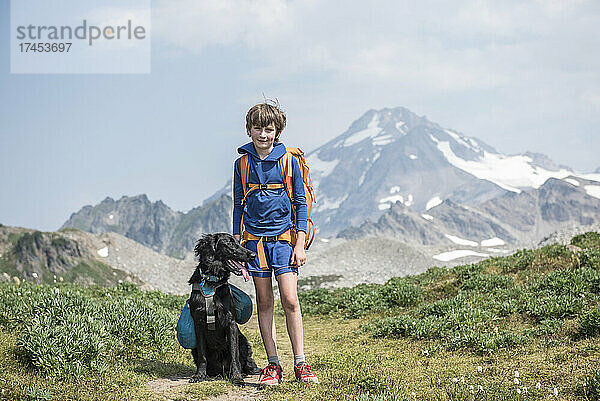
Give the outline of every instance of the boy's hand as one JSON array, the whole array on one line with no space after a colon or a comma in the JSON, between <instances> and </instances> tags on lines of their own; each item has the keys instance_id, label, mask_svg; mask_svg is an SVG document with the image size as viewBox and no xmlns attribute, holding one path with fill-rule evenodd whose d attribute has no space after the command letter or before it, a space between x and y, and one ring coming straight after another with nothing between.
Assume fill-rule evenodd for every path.
<instances>
[{"instance_id":1,"label":"boy's hand","mask_svg":"<svg viewBox=\"0 0 600 401\"><path fill-rule=\"evenodd\" d=\"M302 231L297 231L297 237L296 244L293 250L290 262L290 265L303 266L306 262L306 253L304 247L305 241L305 237L306 233Z\"/></svg>"}]
</instances>

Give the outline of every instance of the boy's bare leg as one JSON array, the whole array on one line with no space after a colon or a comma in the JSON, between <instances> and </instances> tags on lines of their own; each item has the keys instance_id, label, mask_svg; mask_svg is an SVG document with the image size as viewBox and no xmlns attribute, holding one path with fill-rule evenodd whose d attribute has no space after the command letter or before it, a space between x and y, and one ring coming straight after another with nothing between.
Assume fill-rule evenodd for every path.
<instances>
[{"instance_id":1,"label":"boy's bare leg","mask_svg":"<svg viewBox=\"0 0 600 401\"><path fill-rule=\"evenodd\" d=\"M271 278L259 277L253 277L253 279L256 291L258 315L259 327L264 346L268 357L277 355L277 350L275 336L274 313L274 299Z\"/></svg>"},{"instance_id":2,"label":"boy's bare leg","mask_svg":"<svg viewBox=\"0 0 600 401\"><path fill-rule=\"evenodd\" d=\"M291 342L294 355L300 355L304 354L303 334L302 317L297 292L297 273L288 272L277 276L277 278L282 306L284 310L286 318L286 324L289 337Z\"/></svg>"}]
</instances>

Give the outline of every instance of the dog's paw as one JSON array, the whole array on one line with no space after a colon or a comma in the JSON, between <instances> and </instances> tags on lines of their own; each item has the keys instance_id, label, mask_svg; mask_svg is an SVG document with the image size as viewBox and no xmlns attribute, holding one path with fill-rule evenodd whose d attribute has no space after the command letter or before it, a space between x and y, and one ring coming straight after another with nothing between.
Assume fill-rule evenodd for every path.
<instances>
[{"instance_id":1,"label":"dog's paw","mask_svg":"<svg viewBox=\"0 0 600 401\"><path fill-rule=\"evenodd\" d=\"M189 381L191 383L196 383L208 380L206 375L196 374L191 377Z\"/></svg>"},{"instance_id":2,"label":"dog's paw","mask_svg":"<svg viewBox=\"0 0 600 401\"><path fill-rule=\"evenodd\" d=\"M244 387L245 385L244 379L243 379L242 375L235 375L231 377L231 383L235 385L240 387Z\"/></svg>"}]
</instances>

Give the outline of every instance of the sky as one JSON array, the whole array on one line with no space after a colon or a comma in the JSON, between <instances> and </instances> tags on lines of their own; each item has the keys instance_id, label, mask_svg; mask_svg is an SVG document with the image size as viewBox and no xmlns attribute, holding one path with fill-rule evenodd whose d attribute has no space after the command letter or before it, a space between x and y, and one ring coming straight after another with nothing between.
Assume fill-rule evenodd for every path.
<instances>
[{"instance_id":1,"label":"sky","mask_svg":"<svg viewBox=\"0 0 600 401\"><path fill-rule=\"evenodd\" d=\"M223 186L230 177L237 147L248 141L244 128L246 111L264 97L277 98L289 118L281 142L310 151L341 134L368 109L402 106L447 128L480 139L504 154L539 152L582 173L600 168L600 38L596 28L600 23L600 3L594 0L530 1L378 1L374 2L322 0L289 1L279 0L153 0L151 12L151 69L149 74L10 74L10 1L0 0L0 224L54 231L84 205L97 204L105 198L147 194L151 201L161 200L175 210L189 211Z\"/></svg>"}]
</instances>

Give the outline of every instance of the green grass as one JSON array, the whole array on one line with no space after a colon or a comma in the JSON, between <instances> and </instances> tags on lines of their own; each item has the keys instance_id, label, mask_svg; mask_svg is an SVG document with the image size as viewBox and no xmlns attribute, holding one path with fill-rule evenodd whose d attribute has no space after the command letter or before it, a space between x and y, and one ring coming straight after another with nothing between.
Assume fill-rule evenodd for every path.
<instances>
[{"instance_id":1,"label":"green grass","mask_svg":"<svg viewBox=\"0 0 600 401\"><path fill-rule=\"evenodd\" d=\"M305 354L322 383L314 386L293 382L292 352L281 313L276 315L277 343L284 370L284 384L260 393L262 400L338 400L361 401L430 400L598 400L600 388L600 318L600 266L590 259L588 264L582 262L585 252L595 252L599 245L589 233L577 239L583 250L574 252L559 244L535 250L522 250L510 256L451 268L435 267L420 275L393 279L382 285L372 284L330 291L319 289L300 294L304 320ZM191 374L193 365L190 354L175 343L173 329L184 299L155 292L142 292L130 283L113 288L83 287L71 284L45 285L0 283L0 329L0 398L12 399L152 400L157 399L198 400L232 391L241 391L222 381L179 386L154 393L145 384L154 379ZM242 329L252 345L258 365L265 365L266 359L255 317Z\"/></svg>"}]
</instances>

